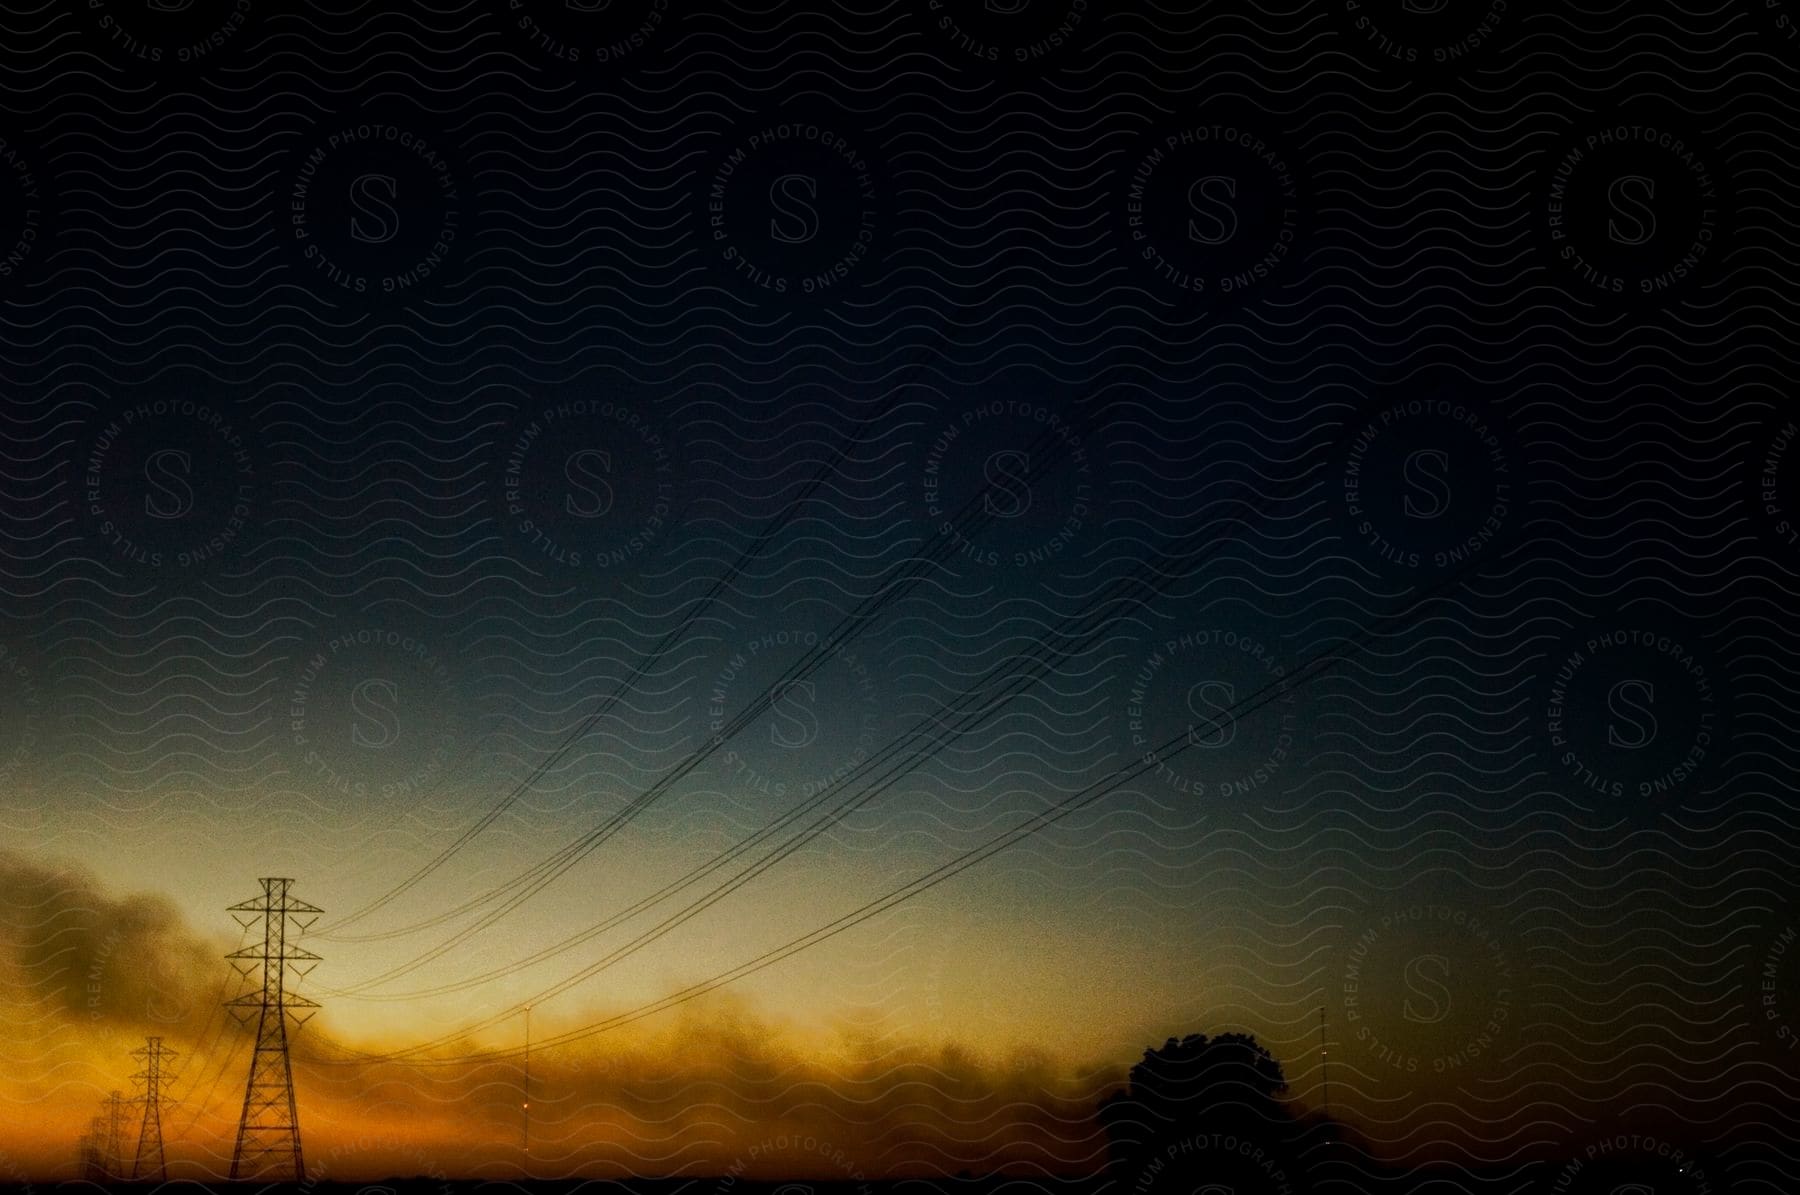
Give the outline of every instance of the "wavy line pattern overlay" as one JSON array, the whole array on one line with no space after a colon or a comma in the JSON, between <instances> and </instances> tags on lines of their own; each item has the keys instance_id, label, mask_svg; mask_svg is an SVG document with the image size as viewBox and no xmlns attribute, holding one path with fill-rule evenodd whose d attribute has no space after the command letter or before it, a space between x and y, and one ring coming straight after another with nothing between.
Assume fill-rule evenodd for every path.
<instances>
[{"instance_id":1,"label":"wavy line pattern overlay","mask_svg":"<svg viewBox=\"0 0 1800 1195\"><path fill-rule=\"evenodd\" d=\"M220 1184L229 1169L255 1034L224 1011L257 984L223 957L246 946L222 911L277 874L327 911L298 940L325 960L294 984L323 1007L292 1044L311 1184L415 1174L432 1184L649 1176L724 1195L737 1183L1242 1195L1283 1191L1774 1195L1800 1189L1800 798L1800 418L1793 401L1800 251L1800 0L1133 0L421 0L25 0L0 18L0 633L0 1183L105 1180L120 1090L134 1147L148 1085L130 1051L155 1034L174 1052L161 1104L169 1176ZM1297 1135L1277 1160L1197 1136L1123 1169L1116 1099L1146 1047L1191 1033L1253 1035L1281 1067Z\"/></svg>"}]
</instances>

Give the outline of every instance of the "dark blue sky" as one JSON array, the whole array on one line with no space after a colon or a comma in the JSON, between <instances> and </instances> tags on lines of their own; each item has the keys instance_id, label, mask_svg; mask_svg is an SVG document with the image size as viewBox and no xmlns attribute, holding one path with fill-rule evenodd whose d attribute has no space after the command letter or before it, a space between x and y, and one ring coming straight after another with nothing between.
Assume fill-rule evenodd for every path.
<instances>
[{"instance_id":1,"label":"dark blue sky","mask_svg":"<svg viewBox=\"0 0 1800 1195\"><path fill-rule=\"evenodd\" d=\"M1015 698L621 983L627 1000L725 968L936 865L1199 725L1188 751L896 917L930 941L988 942L947 964L968 1017L1001 940L1022 1008L1005 1026L933 1022L927 994L895 996L905 1023L1119 1056L1182 1029L1250 1028L1286 1063L1297 1099L1317 1099L1317 1009L1325 1007L1347 1108L1391 1152L1421 1147L1484 1161L1576 1139L1598 1120L1762 1133L1748 1090L1795 1091L1759 971L1791 916L1795 510L1791 374L1793 48L1778 4L1707 9L1361 3L1107 9L1079 3L685 7L617 0L601 16L500 5L408 10L66 12L11 30L0 180L0 382L6 387L0 749L8 845L169 895L198 926L276 869L342 912L381 896L514 788L623 682L625 696L469 850L361 930L403 927L511 877L616 813L720 728L971 505L982 518L819 669L556 887L471 943L480 970L503 967L708 858L870 758L993 668L1109 594L1137 596ZM752 983L756 998L808 1019L850 1004L880 923ZM335 948L330 988L363 984L432 946L448 929ZM1205 721L1350 641L1350 659L1240 723ZM498 1009L587 960L578 951L494 997ZM428 986L469 967L453 959L393 984ZM460 1024L457 1004L417 1015L431 1034ZM410 1014L392 1004L360 1025L389 1034Z\"/></svg>"}]
</instances>

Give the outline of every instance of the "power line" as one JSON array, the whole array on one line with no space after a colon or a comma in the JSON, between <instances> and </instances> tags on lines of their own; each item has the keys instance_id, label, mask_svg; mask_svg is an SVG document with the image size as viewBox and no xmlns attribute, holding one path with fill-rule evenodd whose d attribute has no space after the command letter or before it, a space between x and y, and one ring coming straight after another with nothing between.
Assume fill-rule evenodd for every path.
<instances>
[{"instance_id":1,"label":"power line","mask_svg":"<svg viewBox=\"0 0 1800 1195\"><path fill-rule=\"evenodd\" d=\"M1222 529L1208 552L1189 552L1179 568L1164 567L1174 550L1140 564L1133 573L1110 583L1055 629L1037 637L1027 649L1001 661L956 698L919 720L908 732L859 765L850 774L652 896L520 964L409 997L463 990L559 953L680 891L871 776L868 784L717 887L593 964L528 998L536 1004L560 994L654 942L726 898L889 789L961 737L980 726L1072 654L1087 647L1129 609L1146 604L1174 582L1194 572L1228 542ZM388 1058L423 1052L506 1019L523 1006L519 1005ZM889 762L926 738L927 744L889 766ZM1260 514L1272 499L1265 499L1251 514Z\"/></svg>"},{"instance_id":2,"label":"power line","mask_svg":"<svg viewBox=\"0 0 1800 1195\"><path fill-rule=\"evenodd\" d=\"M352 995L354 999L395 1002L453 993L499 979L563 953L618 925L705 877L863 780L934 731L940 732L927 749L914 753L910 766L883 775L880 786L865 788L860 796L839 804L835 819L866 803L904 775L934 756L945 746L998 712L1009 700L1042 676L1049 666L1085 646L1086 638L1062 648L1050 648L1050 637L1071 638L1104 603L1120 600L1103 590L1080 611L1066 618L1060 628L1037 638L1030 649L1000 661L958 697L941 703L939 709L920 718L909 730L798 805L663 888L613 916L523 960L444 985L402 993ZM1006 670L1022 664L1035 665L1032 675L1016 674L1009 691L986 692L1005 678ZM1089 638L1117 615L1112 615L1081 634ZM1045 662L1034 663L1033 655L1050 652ZM949 725L954 716L965 716L960 725ZM967 717L971 703L976 702L973 721ZM1108 588L1125 584L1127 578L1114 581Z\"/></svg>"},{"instance_id":3,"label":"power line","mask_svg":"<svg viewBox=\"0 0 1800 1195\"><path fill-rule=\"evenodd\" d=\"M187 1073L188 1068L204 1055L208 1055L220 1039L225 1026L229 1021L223 1006L227 989L231 984L234 971L228 967L222 975L216 994L208 1006L207 1018L194 1038L195 1048L182 1056L184 1060L170 1078L170 1087L176 1086ZM170 1102L176 1105L184 1103L204 1076L206 1065L202 1063L196 1076L186 1095ZM237 947L242 948L248 936L248 929L244 929ZM239 983L244 978L240 974Z\"/></svg>"},{"instance_id":4,"label":"power line","mask_svg":"<svg viewBox=\"0 0 1800 1195\"><path fill-rule=\"evenodd\" d=\"M859 782L863 773L887 766L884 773L726 881L603 958L529 998L535 1005L562 993L651 944L728 897L794 853L854 811L866 805L937 754L950 743L987 721L1064 659L1092 642L1124 612L1106 607L1128 602L1140 606L1148 597L1121 595L1094 599L1089 608L1069 617L1055 635L1068 642L1053 648L1045 637L1037 640L1037 658L1025 653L1002 662L958 700L921 719L912 730L846 777L685 877L604 924L612 925L686 887L820 806L835 794ZM526 1005L522 1004L390 1057L422 1052L502 1021ZM988 695L982 691L1007 668L1023 662L1027 668L1011 676L1001 690ZM889 767L887 758L936 731L929 744ZM960 721L946 717L982 697L975 708L962 711ZM1124 578L1112 584L1122 587L1133 578ZM578 936L592 937L591 929Z\"/></svg>"},{"instance_id":5,"label":"power line","mask_svg":"<svg viewBox=\"0 0 1800 1195\"><path fill-rule=\"evenodd\" d=\"M205 1094L195 1106L193 1115L178 1135L178 1139L185 1139L191 1136L203 1115L220 1083L243 1052L243 1041L234 1041L231 1046L226 1050Z\"/></svg>"},{"instance_id":6,"label":"power line","mask_svg":"<svg viewBox=\"0 0 1800 1195\"><path fill-rule=\"evenodd\" d=\"M1299 673L1271 680L1248 697L1209 719L1203 727L1191 726L1138 759L976 847L820 927L733 968L644 1005L538 1042L539 1049L574 1043L616 1029L717 990L819 944L909 900L1004 851L1179 756L1206 735L1214 735L1337 666L1385 629L1397 629L1428 602L1461 583L1475 568L1472 561L1461 570L1448 575L1380 624L1346 638L1333 648L1313 656ZM517 1052L500 1050L443 1058L409 1060L412 1065L460 1065L499 1061ZM328 1061L355 1065L401 1055L350 1057Z\"/></svg>"},{"instance_id":7,"label":"power line","mask_svg":"<svg viewBox=\"0 0 1800 1195\"><path fill-rule=\"evenodd\" d=\"M630 684L674 644L668 635L653 648L648 660L604 702L602 708L582 724L497 805L423 867L380 896L317 933L323 940L351 942L387 940L441 925L498 897L504 888L492 890L473 905L466 903L457 909L399 929L368 935L340 935L335 932L379 910L429 876L482 832L547 772L628 689ZM835 455L767 527L690 612L673 634L683 632L723 587L741 574L829 476L834 475L875 424L875 414L859 420L854 436L848 436ZM931 358L922 346L908 366L921 367ZM896 380L893 392L897 394L904 384Z\"/></svg>"},{"instance_id":8,"label":"power line","mask_svg":"<svg viewBox=\"0 0 1800 1195\"><path fill-rule=\"evenodd\" d=\"M1209 719L1202 734L1192 726L1142 757L1137 765L1121 769L973 849L812 932L795 939L729 971L622 1014L564 1033L540 1044L540 1048L567 1044L606 1032L704 995L797 954L919 895L1054 824L1181 754L1208 734L1217 733L1347 659L1342 647L1315 657L1299 675L1269 682L1247 700L1248 709ZM1358 636L1351 646L1355 650L1376 632L1370 631ZM1420 605L1445 585L1435 586L1412 605ZM463 1059L447 1059L447 1063L489 1059L481 1055Z\"/></svg>"},{"instance_id":9,"label":"power line","mask_svg":"<svg viewBox=\"0 0 1800 1195\"><path fill-rule=\"evenodd\" d=\"M600 826L460 909L466 911L524 885L505 904L431 949L368 980L331 993L345 997L370 990L432 962L529 900L609 839L771 707L781 694L825 665L848 642L860 634L909 587L994 519L990 498L993 492L1030 484L1061 464L1081 441L1064 424L1047 428L1028 454L1034 462L1026 474L1003 483L991 483L971 497L953 519L943 524L930 546L897 565L839 624L721 729Z\"/></svg>"},{"instance_id":10,"label":"power line","mask_svg":"<svg viewBox=\"0 0 1800 1195\"><path fill-rule=\"evenodd\" d=\"M318 933L325 940L354 941L386 940L443 922L438 918L403 929L353 937L337 934L337 930L361 920L389 904L436 871L503 814L597 724L685 634L722 591L732 586L747 566L755 560L867 434L873 420L871 416L861 421L853 434L847 434L835 457L821 468L794 499L766 525L739 556L688 609L678 624L664 635L602 702L564 740L500 801L429 862L383 894Z\"/></svg>"},{"instance_id":11,"label":"power line","mask_svg":"<svg viewBox=\"0 0 1800 1195\"><path fill-rule=\"evenodd\" d=\"M189 1051L171 1082L172 1087L198 1059L207 1058L224 1042L224 1035L232 1019L225 1011L225 990L230 985L232 973L238 974L240 993L245 977L229 968L221 982L206 1023L201 1032L202 1039L210 1032L210 1039L196 1042L195 1048ZM191 1136L213 1094L237 1053L235 1049L226 1052L186 1126L174 1134L176 1140L184 1140ZM208 1064L201 1061L185 1094L171 1101L172 1106L178 1107L192 1100L206 1076ZM245 926L238 945L240 950L250 931Z\"/></svg>"},{"instance_id":12,"label":"power line","mask_svg":"<svg viewBox=\"0 0 1800 1195\"><path fill-rule=\"evenodd\" d=\"M1113 580L1052 632L1039 636L1028 650L1000 662L954 701L919 721L914 727L843 778L712 860L630 908L521 963L422 993L410 993L395 999L466 989L557 954L622 922L692 884L868 776L928 734L936 734L928 745L890 768L887 772L717 887L610 954L530 998L534 1003L552 998L649 945L737 891L894 785L958 738L979 726L1069 655L1095 638L1124 611L1108 607L1124 600L1133 585L1149 585L1149 594L1133 599L1140 606L1175 581L1196 571L1228 543L1227 532L1245 513L1259 518L1276 498L1273 494L1253 504L1241 497L1234 501L1231 515L1187 533L1173 546L1139 564L1130 575ZM516 1005L482 1021L396 1053L363 1058L398 1057L422 1053L508 1018L522 1006ZM1197 541L1208 532L1216 536L1208 551ZM1005 670L1021 663L1028 667L1006 679ZM1006 682L991 694L987 691L999 681ZM961 722L950 725L952 714L961 716ZM1153 586L1143 578L1158 578ZM1052 639L1067 641L1052 647Z\"/></svg>"},{"instance_id":13,"label":"power line","mask_svg":"<svg viewBox=\"0 0 1800 1195\"><path fill-rule=\"evenodd\" d=\"M1172 547L1139 564L1133 573L1110 582L1052 632L1039 636L1027 650L999 662L981 679L840 779L740 842L628 908L522 960L473 977L419 991L352 998L395 1001L421 998L469 989L554 957L623 923L695 883L856 784L934 731L933 741L898 764L727 881L612 953L530 998L535 1003L554 997L640 950L731 895L876 798L963 735L985 722L1063 659L1086 645L1124 611L1099 614L1142 577L1160 577L1147 596L1135 599L1140 606L1174 581L1195 571L1230 542L1225 533L1234 522L1247 522L1238 511L1259 519L1277 496L1269 495L1252 504L1244 497L1235 498L1230 516L1207 525L1217 536L1209 551ZM504 1020L523 1006L516 1005L484 1020L396 1054L364 1057L395 1057L423 1052ZM1198 525L1177 543L1196 540L1204 533ZM1005 670L1021 663L1029 666L1006 679ZM1007 682L991 694L987 691L1002 679ZM1070 640L1052 648L1052 637ZM1296 488L1303 493L1308 483L1304 478ZM963 719L950 726L952 714ZM1097 617L1091 628L1081 625Z\"/></svg>"}]
</instances>

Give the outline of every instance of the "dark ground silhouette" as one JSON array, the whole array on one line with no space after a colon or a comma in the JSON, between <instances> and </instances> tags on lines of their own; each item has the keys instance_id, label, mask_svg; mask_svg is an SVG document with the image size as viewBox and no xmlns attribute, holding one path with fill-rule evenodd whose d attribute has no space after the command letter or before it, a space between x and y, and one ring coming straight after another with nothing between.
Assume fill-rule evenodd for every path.
<instances>
[{"instance_id":1,"label":"dark ground silhouette","mask_svg":"<svg viewBox=\"0 0 1800 1195\"><path fill-rule=\"evenodd\" d=\"M1092 1175L990 1174L845 1182L805 1178L765 1181L714 1175L675 1178L510 1180L399 1176L357 1182L235 1183L177 1180L162 1184L65 1181L34 1184L0 1184L0 1195L59 1195L114 1190L157 1195L198 1195L225 1190L263 1195L466 1195L517 1192L534 1195L734 1195L984 1195L1031 1191L1055 1195L1318 1195L1380 1191L1386 1195L1420 1195L1449 1190L1568 1195L1702 1195L1723 1189L1719 1159L1697 1149L1676 1160L1576 1147L1565 1157L1494 1168L1396 1165L1376 1159L1353 1129L1321 1115L1300 1116L1286 1100L1287 1086L1281 1065L1249 1035L1189 1035L1148 1050L1129 1072L1127 1085L1101 1102L1096 1114L1110 1144L1104 1168Z\"/></svg>"}]
</instances>

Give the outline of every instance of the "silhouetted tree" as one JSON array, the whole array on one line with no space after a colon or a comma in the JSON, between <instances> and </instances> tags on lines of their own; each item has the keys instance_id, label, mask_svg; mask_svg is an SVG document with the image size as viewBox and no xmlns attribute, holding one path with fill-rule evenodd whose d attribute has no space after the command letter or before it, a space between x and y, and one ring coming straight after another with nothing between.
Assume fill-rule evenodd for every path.
<instances>
[{"instance_id":1,"label":"silhouetted tree","mask_svg":"<svg viewBox=\"0 0 1800 1195\"><path fill-rule=\"evenodd\" d=\"M1287 1089L1280 1064L1249 1035L1229 1033L1210 1037L1196 1033L1145 1051L1142 1060L1130 1069L1128 1087L1103 1101L1098 1114L1111 1146L1111 1160L1120 1195L1189 1195L1200 1190L1230 1190L1243 1195L1296 1195L1311 1188L1303 1177L1303 1130L1283 1098Z\"/></svg>"}]
</instances>

